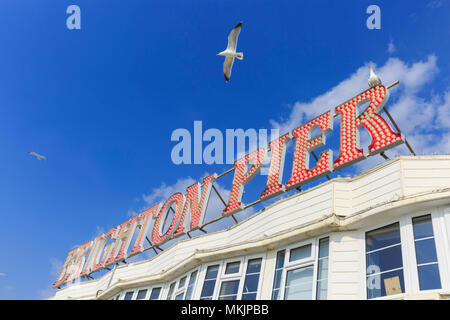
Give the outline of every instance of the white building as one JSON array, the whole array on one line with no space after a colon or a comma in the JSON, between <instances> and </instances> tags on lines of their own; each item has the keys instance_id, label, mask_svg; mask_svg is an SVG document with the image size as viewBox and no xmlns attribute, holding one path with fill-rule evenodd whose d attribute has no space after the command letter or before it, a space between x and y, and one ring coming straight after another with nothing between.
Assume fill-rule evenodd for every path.
<instances>
[{"instance_id":1,"label":"white building","mask_svg":"<svg viewBox=\"0 0 450 320\"><path fill-rule=\"evenodd\" d=\"M293 196L276 202L229 229L176 242L170 247L151 259L118 266L100 278L73 284L57 291L51 299L316 299L445 299L450 297L450 156L410 156L396 158L353 178L335 178Z\"/></svg>"}]
</instances>

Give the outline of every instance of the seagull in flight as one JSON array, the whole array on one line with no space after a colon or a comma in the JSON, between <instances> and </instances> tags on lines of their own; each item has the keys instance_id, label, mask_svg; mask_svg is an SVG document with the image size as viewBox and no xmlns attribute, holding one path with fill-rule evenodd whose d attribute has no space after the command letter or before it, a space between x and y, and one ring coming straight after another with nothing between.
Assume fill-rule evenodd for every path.
<instances>
[{"instance_id":1,"label":"seagull in flight","mask_svg":"<svg viewBox=\"0 0 450 320\"><path fill-rule=\"evenodd\" d=\"M217 54L218 55L225 56L225 60L223 65L223 69L224 75L226 82L229 82L234 61L235 57L243 61L243 52L236 52L237 41L242 27L242 22L239 22L233 29L230 33L228 37L228 44L227 49Z\"/></svg>"},{"instance_id":2,"label":"seagull in flight","mask_svg":"<svg viewBox=\"0 0 450 320\"><path fill-rule=\"evenodd\" d=\"M370 87L373 87L378 85L381 84L381 81L379 77L374 73L372 68L373 67L369 66L370 74L370 76L368 80L368 83Z\"/></svg>"},{"instance_id":3,"label":"seagull in flight","mask_svg":"<svg viewBox=\"0 0 450 320\"><path fill-rule=\"evenodd\" d=\"M39 160L43 159L47 161L47 158L45 156L37 154L38 153L32 152L27 152L30 154L36 156L37 159Z\"/></svg>"}]
</instances>

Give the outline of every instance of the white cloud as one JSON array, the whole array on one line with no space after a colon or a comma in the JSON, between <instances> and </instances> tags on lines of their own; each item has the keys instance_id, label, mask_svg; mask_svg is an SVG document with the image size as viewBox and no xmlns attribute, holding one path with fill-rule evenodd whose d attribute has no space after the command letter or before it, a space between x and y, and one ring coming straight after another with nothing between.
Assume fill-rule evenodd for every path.
<instances>
[{"instance_id":1,"label":"white cloud","mask_svg":"<svg viewBox=\"0 0 450 320\"><path fill-rule=\"evenodd\" d=\"M280 133L282 134L310 120L328 110L333 109L341 103L347 100L369 87L367 83L369 75L368 65L374 63L368 63L359 68L347 78L327 92L314 98L308 102L298 101L292 107L291 114L286 119L278 120L270 120L271 125L276 128L280 128ZM378 68L375 67L375 71L386 85L398 80L400 81L400 90L393 88L403 94L405 98L413 96L414 100L421 100L415 94L438 73L437 63L437 58L433 55L429 55L425 61L420 61L410 65L397 58L391 58L382 66Z\"/></svg>"},{"instance_id":2,"label":"white cloud","mask_svg":"<svg viewBox=\"0 0 450 320\"><path fill-rule=\"evenodd\" d=\"M387 52L391 54L394 54L392 53L396 52L396 48L394 44L392 38L388 44Z\"/></svg>"},{"instance_id":3,"label":"white cloud","mask_svg":"<svg viewBox=\"0 0 450 320\"><path fill-rule=\"evenodd\" d=\"M439 71L437 64L437 59L435 55L429 55L425 60L412 63L407 63L397 58L390 58L384 65L375 68L375 72L379 75L385 86L397 80L401 81L399 85L391 89L392 93L389 101L386 106L414 150L417 154L450 153L450 138L450 90L437 94L425 89L435 78ZM331 109L367 88L368 71L367 66L361 66L352 74L332 89L308 102L298 101L292 107L290 115L281 121L271 120L272 125L279 128L284 133L328 110ZM369 161L367 160L359 164L360 168L366 169L380 163L380 157ZM392 153L408 153L407 147L392 149ZM368 146L369 135L364 135L360 145Z\"/></svg>"},{"instance_id":4,"label":"white cloud","mask_svg":"<svg viewBox=\"0 0 450 320\"><path fill-rule=\"evenodd\" d=\"M441 7L443 5L443 1L441 0L431 0L433 1L429 1L427 5L429 8L433 8L433 9Z\"/></svg>"},{"instance_id":5,"label":"white cloud","mask_svg":"<svg viewBox=\"0 0 450 320\"><path fill-rule=\"evenodd\" d=\"M50 261L51 268L50 273L52 277L56 279L59 274L61 269L63 265L63 262L60 260L56 258L51 258Z\"/></svg>"},{"instance_id":6,"label":"white cloud","mask_svg":"<svg viewBox=\"0 0 450 320\"><path fill-rule=\"evenodd\" d=\"M159 202L164 202L172 195L177 192L184 193L187 187L197 182L197 181L190 177L181 178L176 181L176 183L172 185L168 185L164 182L158 187L153 189L150 193L142 196L143 200L149 205L153 205Z\"/></svg>"}]
</instances>

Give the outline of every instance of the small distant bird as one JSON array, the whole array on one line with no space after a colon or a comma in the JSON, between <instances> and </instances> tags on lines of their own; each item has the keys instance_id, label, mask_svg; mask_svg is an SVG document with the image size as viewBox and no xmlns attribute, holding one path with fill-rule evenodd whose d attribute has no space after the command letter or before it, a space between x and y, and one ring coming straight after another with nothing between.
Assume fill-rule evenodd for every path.
<instances>
[{"instance_id":1,"label":"small distant bird","mask_svg":"<svg viewBox=\"0 0 450 320\"><path fill-rule=\"evenodd\" d=\"M239 22L230 33L228 37L228 45L226 50L219 53L217 55L225 56L225 60L223 66L224 76L227 83L230 79L231 73L235 57L243 61L243 52L236 52L237 42L242 26L242 22Z\"/></svg>"},{"instance_id":2,"label":"small distant bird","mask_svg":"<svg viewBox=\"0 0 450 320\"><path fill-rule=\"evenodd\" d=\"M37 159L39 160L43 159L47 161L46 157L42 155L40 155L34 152L27 152L30 154L36 156Z\"/></svg>"},{"instance_id":3,"label":"small distant bird","mask_svg":"<svg viewBox=\"0 0 450 320\"><path fill-rule=\"evenodd\" d=\"M372 67L370 66L369 65L370 75L370 76L368 80L368 83L370 87L373 87L377 85L381 84L381 80L380 79L373 71Z\"/></svg>"}]
</instances>

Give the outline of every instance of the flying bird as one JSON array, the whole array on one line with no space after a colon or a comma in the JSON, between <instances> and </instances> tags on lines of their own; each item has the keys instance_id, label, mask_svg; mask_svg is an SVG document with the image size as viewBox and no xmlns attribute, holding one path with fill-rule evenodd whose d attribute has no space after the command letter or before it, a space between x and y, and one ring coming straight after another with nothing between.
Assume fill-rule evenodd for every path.
<instances>
[{"instance_id":1,"label":"flying bird","mask_svg":"<svg viewBox=\"0 0 450 320\"><path fill-rule=\"evenodd\" d=\"M227 83L230 79L231 73L235 57L243 61L243 52L236 52L237 42L242 26L242 22L239 22L233 29L230 33L228 37L228 44L227 49L217 54L218 55L225 56L225 60L223 66L224 76Z\"/></svg>"},{"instance_id":2,"label":"flying bird","mask_svg":"<svg viewBox=\"0 0 450 320\"><path fill-rule=\"evenodd\" d=\"M370 75L370 76L368 80L368 83L370 87L373 87L377 85L381 84L381 80L380 79L373 71L372 67L370 66L369 65Z\"/></svg>"},{"instance_id":3,"label":"flying bird","mask_svg":"<svg viewBox=\"0 0 450 320\"><path fill-rule=\"evenodd\" d=\"M27 152L30 154L36 156L37 159L39 160L43 159L47 161L46 157L42 155L40 155L34 152Z\"/></svg>"}]
</instances>

